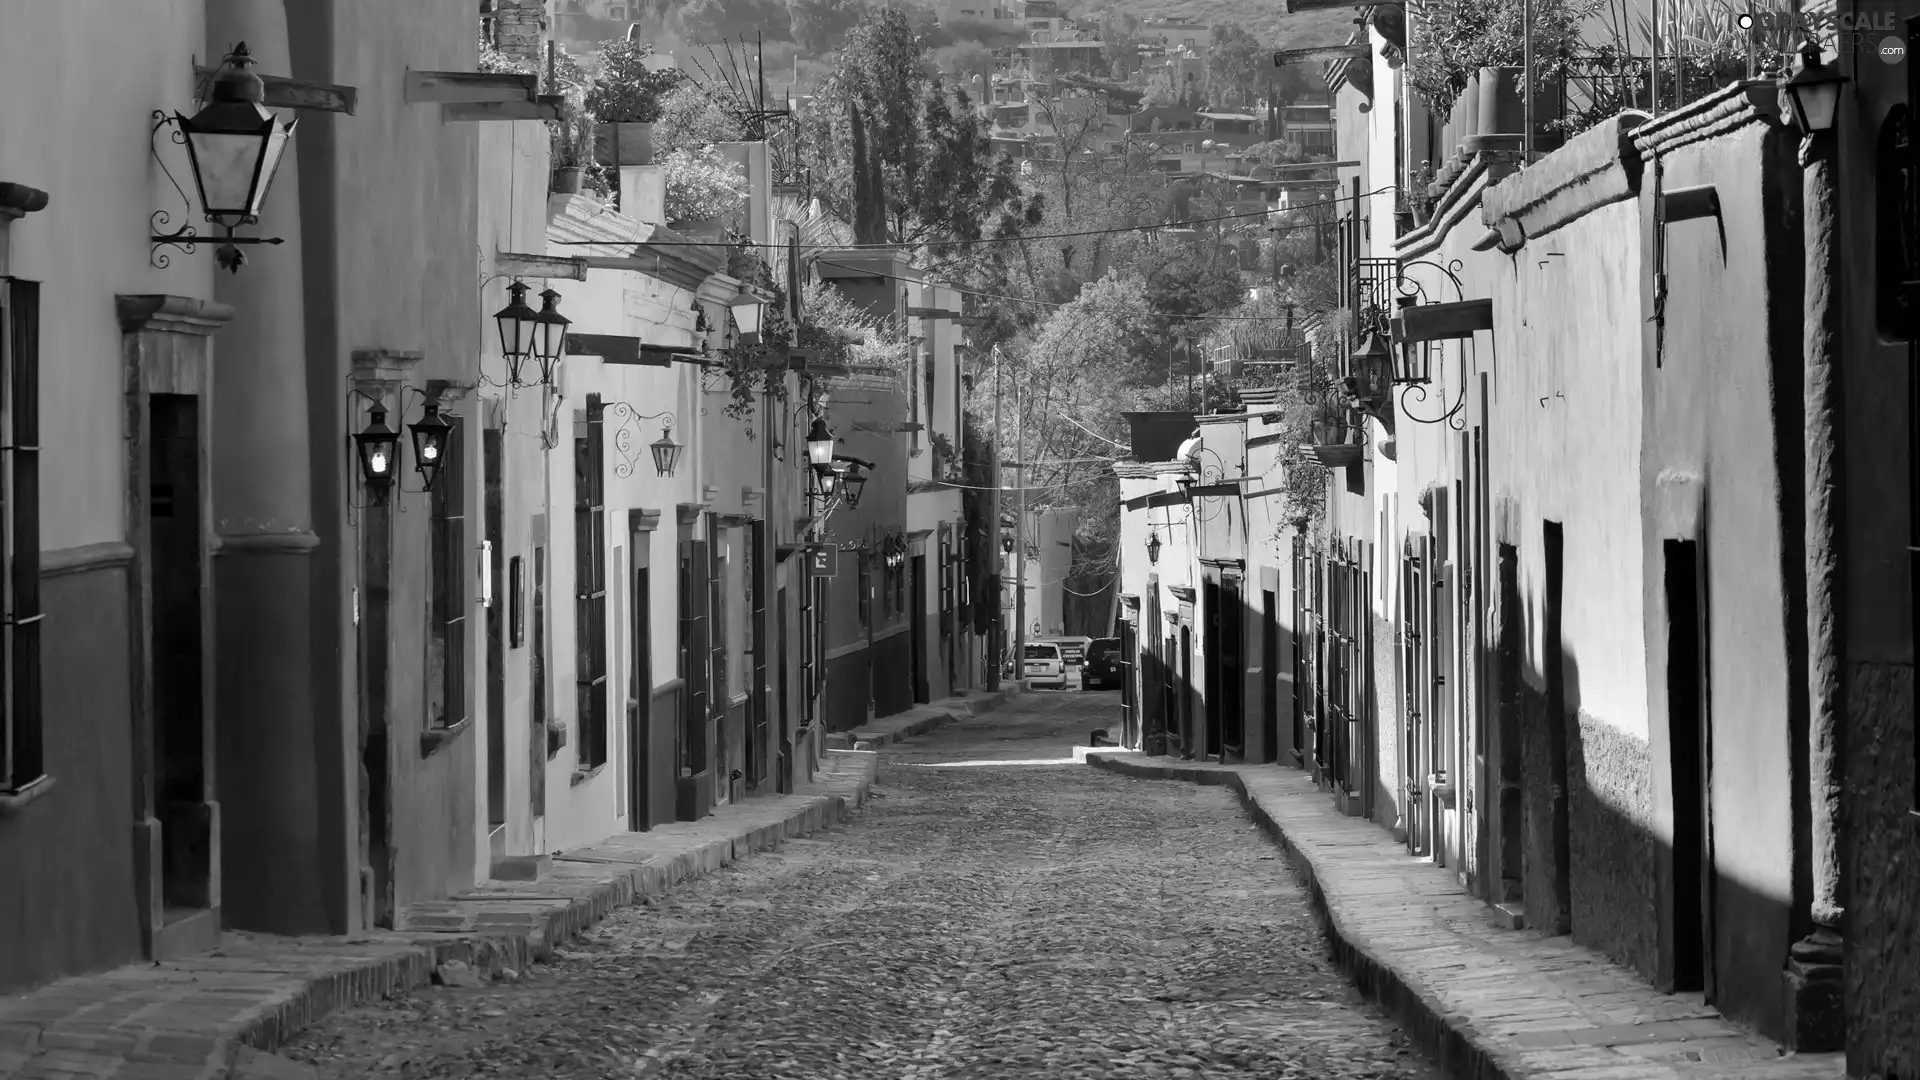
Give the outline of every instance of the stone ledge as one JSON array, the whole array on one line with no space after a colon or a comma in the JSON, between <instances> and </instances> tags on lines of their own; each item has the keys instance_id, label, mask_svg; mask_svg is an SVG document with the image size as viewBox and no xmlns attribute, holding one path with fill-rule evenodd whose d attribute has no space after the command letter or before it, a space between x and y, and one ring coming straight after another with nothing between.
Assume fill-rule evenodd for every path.
<instances>
[{"instance_id":1,"label":"stone ledge","mask_svg":"<svg viewBox=\"0 0 1920 1080\"><path fill-rule=\"evenodd\" d=\"M1480 196L1484 224L1501 232L1501 249L1509 253L1519 249L1528 238L1541 237L1603 206L1630 198L1638 193L1642 161L1631 136L1648 118L1644 113L1629 111L1607 120L1573 138L1561 148L1485 190Z\"/></svg>"}]
</instances>

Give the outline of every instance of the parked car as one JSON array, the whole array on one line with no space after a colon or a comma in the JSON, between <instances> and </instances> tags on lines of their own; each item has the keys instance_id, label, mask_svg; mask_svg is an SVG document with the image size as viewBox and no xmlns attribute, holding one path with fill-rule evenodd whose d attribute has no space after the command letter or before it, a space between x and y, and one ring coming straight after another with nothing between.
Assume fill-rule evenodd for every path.
<instances>
[{"instance_id":1,"label":"parked car","mask_svg":"<svg viewBox=\"0 0 1920 1080\"><path fill-rule=\"evenodd\" d=\"M1025 646L1023 662L1023 676L1032 686L1051 686L1064 688L1066 684L1066 664L1059 645L1051 643L1030 643Z\"/></svg>"},{"instance_id":2,"label":"parked car","mask_svg":"<svg viewBox=\"0 0 1920 1080\"><path fill-rule=\"evenodd\" d=\"M1059 647L1065 664L1070 671L1080 669L1084 662L1087 648L1095 639L1085 636L1050 635L1035 640L1041 642L1050 643Z\"/></svg>"},{"instance_id":3,"label":"parked car","mask_svg":"<svg viewBox=\"0 0 1920 1080\"><path fill-rule=\"evenodd\" d=\"M1087 648L1081 673L1083 690L1120 688L1127 672L1120 653L1120 640L1116 637L1094 639Z\"/></svg>"}]
</instances>

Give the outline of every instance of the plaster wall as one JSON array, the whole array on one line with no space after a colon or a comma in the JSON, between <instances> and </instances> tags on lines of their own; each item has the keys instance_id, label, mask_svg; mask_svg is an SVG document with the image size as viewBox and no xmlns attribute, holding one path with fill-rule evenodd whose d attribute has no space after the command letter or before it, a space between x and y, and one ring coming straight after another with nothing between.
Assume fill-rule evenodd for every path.
<instances>
[{"instance_id":1,"label":"plaster wall","mask_svg":"<svg viewBox=\"0 0 1920 1080\"><path fill-rule=\"evenodd\" d=\"M547 451L543 441L545 396L537 387L507 388L508 376L492 314L507 306L509 278L486 282L481 291L483 400L486 424L502 428L502 546L498 561L503 573L493 582L495 605L504 630L504 768L506 813L502 852L521 855L541 852L543 814L535 813L535 769L545 772L547 702L532 701L534 548L544 548L549 585L548 618L552 617L551 577L556 552L549 545L546 526L552 515L547 488ZM491 252L536 253L543 249L546 224L546 179L550 171L549 141L541 124L506 123L479 125L479 245L484 267ZM523 591L518 601L523 627L522 644L512 645L512 564L521 560ZM486 820L487 777L493 750L488 738L481 738L479 755L478 820ZM492 852L486 829L476 830L476 867L490 867ZM537 364L529 363L521 379L538 379ZM480 717L492 704L484 681ZM537 291L547 283L536 279L526 282ZM541 803L546 798L542 774Z\"/></svg>"},{"instance_id":2,"label":"plaster wall","mask_svg":"<svg viewBox=\"0 0 1920 1080\"><path fill-rule=\"evenodd\" d=\"M1459 563L1454 483L1467 478L1458 433L1447 424L1414 424L1406 408L1432 419L1486 374L1487 408L1469 404L1463 420L1482 428L1488 466L1490 539L1516 545L1527 644L1522 666L1535 721L1526 769L1536 795L1545 781L1544 724L1567 724L1571 778L1573 920L1575 937L1650 975L1657 954L1648 826L1654 815L1647 719L1643 597L1618 583L1645 580L1641 487L1642 395L1639 209L1633 202L1598 207L1512 256L1471 251L1478 230L1457 227L1429 261L1442 266L1459 259L1465 298L1492 298L1496 325L1468 346L1450 345L1435 367L1427 401L1402 401L1395 448L1402 535L1434 530L1448 562ZM1543 519L1562 523L1565 539L1562 645L1567 717L1545 717ZM1412 510L1430 485L1444 493L1448 514L1444 534ZM1456 300L1451 287L1429 266L1409 266L1431 299ZM1551 851L1544 837L1530 851Z\"/></svg>"},{"instance_id":3,"label":"plaster wall","mask_svg":"<svg viewBox=\"0 0 1920 1080\"><path fill-rule=\"evenodd\" d=\"M1796 139L1772 123L1755 123L1716 139L1693 143L1661 157L1666 190L1713 184L1721 216L1668 224L1665 254L1669 292L1663 348L1646 360L1646 572L1643 593L1650 673L1647 709L1654 762L1668 761L1673 740L1665 673L1670 658L1663 540L1698 540L1705 578L1714 913L1717 1006L1778 1040L1788 1037L1781 971L1790 945L1795 837L1791 792L1806 719L1805 581L1800 306L1802 267ZM1661 768L1646 788L1653 799L1649 842L1664 849L1673 843L1673 786L1700 782ZM1653 193L1646 191L1641 204L1651 215Z\"/></svg>"},{"instance_id":4,"label":"plaster wall","mask_svg":"<svg viewBox=\"0 0 1920 1080\"><path fill-rule=\"evenodd\" d=\"M149 266L149 214L166 209L170 228L194 220L148 152L152 110L192 112L193 60L205 55L205 23L200 0L165 0L129 11L109 0L15 5L0 46L0 182L24 184L48 192L48 206L0 228L0 273L41 282L40 370L42 609L45 613L41 661L46 767L56 786L20 812L0 819L0 861L11 869L0 891L0 991L129 962L141 956L133 847L135 759L130 746L128 582L125 559L83 545L121 545L127 541L125 445L116 435L125 429L124 355L115 294L167 293L200 298L211 297L212 252L174 256L166 270ZM183 186L193 191L184 153L161 133L160 154ZM89 64L46 65L49 55L92 57ZM229 362L216 333L211 344L215 363Z\"/></svg>"},{"instance_id":5,"label":"plaster wall","mask_svg":"<svg viewBox=\"0 0 1920 1080\"><path fill-rule=\"evenodd\" d=\"M1920 1075L1920 856L1920 767L1916 762L1912 561L1904 547L1920 541L1910 534L1915 463L1911 456L1913 345L1878 328L1877 297L1883 285L1876 247L1901 235L1894 207L1882 202L1875 185L1895 162L1883 161L1876 145L1895 105L1920 106L1911 96L1911 63L1889 64L1863 50L1846 49L1837 60L1854 84L1842 95L1839 119L1838 212L1841 324L1843 526L1846 728L1843 736L1846 804L1846 1028L1849 1074ZM1911 1L1859 0L1839 7L1879 28L1917 13Z\"/></svg>"}]
</instances>

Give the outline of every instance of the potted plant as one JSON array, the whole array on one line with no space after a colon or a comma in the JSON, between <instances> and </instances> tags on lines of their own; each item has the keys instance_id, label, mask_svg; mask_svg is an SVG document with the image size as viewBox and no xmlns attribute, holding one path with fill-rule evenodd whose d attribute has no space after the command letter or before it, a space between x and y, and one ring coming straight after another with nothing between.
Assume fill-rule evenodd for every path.
<instances>
[{"instance_id":1,"label":"potted plant","mask_svg":"<svg viewBox=\"0 0 1920 1080\"><path fill-rule=\"evenodd\" d=\"M1430 190L1436 180L1435 172L1430 161L1423 160L1409 172L1405 194L1414 222L1418 226L1424 226L1430 219L1434 204L1435 196Z\"/></svg>"},{"instance_id":2,"label":"potted plant","mask_svg":"<svg viewBox=\"0 0 1920 1080\"><path fill-rule=\"evenodd\" d=\"M743 168L709 148L701 151L677 150L667 155L661 164L665 184L664 213L670 228L687 236L718 238L723 228L722 219L745 204L750 190Z\"/></svg>"},{"instance_id":3,"label":"potted plant","mask_svg":"<svg viewBox=\"0 0 1920 1080\"><path fill-rule=\"evenodd\" d=\"M563 106L561 120L549 122L551 159L554 166L550 191L556 194L580 194L585 170L592 160L593 140L593 116L575 110L570 106Z\"/></svg>"},{"instance_id":4,"label":"potted plant","mask_svg":"<svg viewBox=\"0 0 1920 1080\"><path fill-rule=\"evenodd\" d=\"M654 54L652 44L626 40L602 42L598 71L584 98L584 108L598 119L593 151L600 164L613 167L650 164L653 155L652 124L661 117L661 97L678 85L684 76L674 68L652 69L645 61Z\"/></svg>"}]
</instances>

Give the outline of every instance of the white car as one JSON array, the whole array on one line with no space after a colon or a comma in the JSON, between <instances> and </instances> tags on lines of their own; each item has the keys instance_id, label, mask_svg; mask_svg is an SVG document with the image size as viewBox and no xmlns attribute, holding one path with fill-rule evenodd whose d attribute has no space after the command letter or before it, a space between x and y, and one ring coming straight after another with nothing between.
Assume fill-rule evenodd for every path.
<instances>
[{"instance_id":1,"label":"white car","mask_svg":"<svg viewBox=\"0 0 1920 1080\"><path fill-rule=\"evenodd\" d=\"M1066 667L1060 646L1050 643L1030 643L1025 646L1023 662L1023 677L1033 686L1050 686L1064 688L1066 684Z\"/></svg>"}]
</instances>

